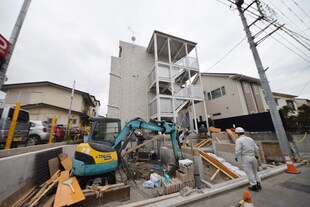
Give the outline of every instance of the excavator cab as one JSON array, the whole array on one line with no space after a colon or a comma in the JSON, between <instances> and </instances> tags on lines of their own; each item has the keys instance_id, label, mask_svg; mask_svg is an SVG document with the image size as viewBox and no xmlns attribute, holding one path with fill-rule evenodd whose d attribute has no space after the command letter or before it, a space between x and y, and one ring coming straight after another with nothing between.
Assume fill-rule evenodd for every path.
<instances>
[{"instance_id":1,"label":"excavator cab","mask_svg":"<svg viewBox=\"0 0 310 207\"><path fill-rule=\"evenodd\" d=\"M119 119L111 118L104 118L94 117L96 118L92 118L89 120L93 123L92 128L88 142L95 143L97 143L109 146L113 146L115 139L119 133L121 129L121 122Z\"/></svg>"},{"instance_id":2,"label":"excavator cab","mask_svg":"<svg viewBox=\"0 0 310 207\"><path fill-rule=\"evenodd\" d=\"M118 156L116 147L113 147L115 140L121 129L121 123L119 119L100 117L95 117L89 120L92 122L92 128L90 133L89 138L87 143L83 143L77 146L74 157L73 162L73 171L74 175L79 176L86 176L101 175L107 173L112 172L118 168L119 164Z\"/></svg>"}]
</instances>

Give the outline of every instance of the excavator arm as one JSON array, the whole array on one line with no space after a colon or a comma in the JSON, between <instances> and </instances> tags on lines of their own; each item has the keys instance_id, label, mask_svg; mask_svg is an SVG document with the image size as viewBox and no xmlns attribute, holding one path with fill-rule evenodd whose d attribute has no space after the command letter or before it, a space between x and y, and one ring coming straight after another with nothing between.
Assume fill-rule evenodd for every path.
<instances>
[{"instance_id":1,"label":"excavator arm","mask_svg":"<svg viewBox=\"0 0 310 207\"><path fill-rule=\"evenodd\" d=\"M113 148L115 149L127 135L130 132L136 129L145 129L162 133L163 134L170 134L170 137L174 154L176 161L183 159L183 158L178 147L177 139L178 133L175 123L169 123L165 121L161 121L156 123L148 123L143 120L139 118L137 118L128 122L115 139L114 143L112 147ZM121 149L123 149L127 146L122 146Z\"/></svg>"}]
</instances>

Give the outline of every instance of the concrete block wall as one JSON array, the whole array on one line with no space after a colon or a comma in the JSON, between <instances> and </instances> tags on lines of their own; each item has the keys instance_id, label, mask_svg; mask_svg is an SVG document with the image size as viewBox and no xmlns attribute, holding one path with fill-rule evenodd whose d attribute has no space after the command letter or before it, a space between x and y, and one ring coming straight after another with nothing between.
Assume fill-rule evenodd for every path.
<instances>
[{"instance_id":1,"label":"concrete block wall","mask_svg":"<svg viewBox=\"0 0 310 207\"><path fill-rule=\"evenodd\" d=\"M35 185L37 177L35 177L37 168L36 167L38 161L36 158L39 153L42 153L55 150L61 151L67 153L72 159L76 146L77 145L68 145L64 146L60 146L52 148L36 151L34 151L23 154L1 158L0 161L0 183L1 181L0 190L0 206L10 206L14 203L10 203L15 201L26 192Z\"/></svg>"}]
</instances>

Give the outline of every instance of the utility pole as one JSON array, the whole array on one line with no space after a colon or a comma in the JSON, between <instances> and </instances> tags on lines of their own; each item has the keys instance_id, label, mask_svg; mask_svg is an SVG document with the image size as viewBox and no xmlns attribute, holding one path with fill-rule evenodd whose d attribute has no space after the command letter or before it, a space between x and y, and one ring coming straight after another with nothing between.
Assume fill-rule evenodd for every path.
<instances>
[{"instance_id":1,"label":"utility pole","mask_svg":"<svg viewBox=\"0 0 310 207\"><path fill-rule=\"evenodd\" d=\"M68 113L67 128L65 134L65 140L67 137L68 133L70 129L69 128L71 113L71 111L73 99L75 87L75 81L74 81L72 90L70 100L70 104Z\"/></svg>"},{"instance_id":2,"label":"utility pole","mask_svg":"<svg viewBox=\"0 0 310 207\"><path fill-rule=\"evenodd\" d=\"M10 39L10 44L8 54L7 54L3 65L1 69L0 67L0 92L6 78L6 73L13 51L21 29L23 23L28 9L31 2L31 0L24 0L24 1L23 5L16 22L12 33Z\"/></svg>"},{"instance_id":3,"label":"utility pole","mask_svg":"<svg viewBox=\"0 0 310 207\"><path fill-rule=\"evenodd\" d=\"M291 156L291 152L289 146L289 145L286 134L284 129L283 124L278 111L276 107L276 104L272 94L270 86L266 76L265 71L256 47L256 44L253 39L252 35L245 17L243 7L242 9L243 0L236 0L236 4L243 24L250 47L260 78L262 86L264 90L267 103L268 104L271 116L275 130L276 136L277 136L282 154L287 154Z\"/></svg>"}]
</instances>

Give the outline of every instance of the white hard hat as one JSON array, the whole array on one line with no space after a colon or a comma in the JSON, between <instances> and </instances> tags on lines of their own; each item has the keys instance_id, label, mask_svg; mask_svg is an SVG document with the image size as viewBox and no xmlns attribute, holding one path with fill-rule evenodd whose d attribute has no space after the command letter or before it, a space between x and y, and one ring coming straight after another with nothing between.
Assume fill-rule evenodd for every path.
<instances>
[{"instance_id":1,"label":"white hard hat","mask_svg":"<svg viewBox=\"0 0 310 207\"><path fill-rule=\"evenodd\" d=\"M238 127L235 129L235 133L244 133L245 132L243 128L242 127Z\"/></svg>"}]
</instances>

